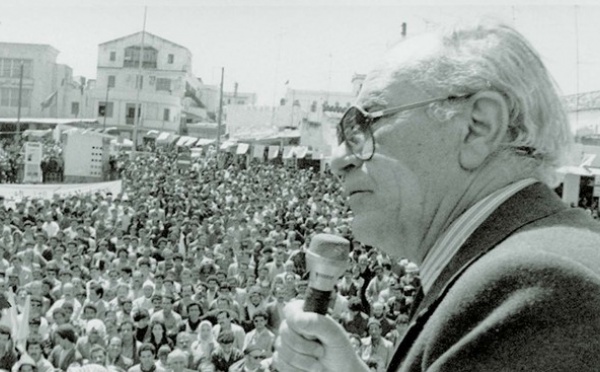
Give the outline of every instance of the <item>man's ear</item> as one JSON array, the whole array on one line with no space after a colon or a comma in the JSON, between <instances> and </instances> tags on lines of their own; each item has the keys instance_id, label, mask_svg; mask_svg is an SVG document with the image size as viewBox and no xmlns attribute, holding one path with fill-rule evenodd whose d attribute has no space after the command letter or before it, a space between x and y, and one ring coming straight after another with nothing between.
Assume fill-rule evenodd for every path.
<instances>
[{"instance_id":1,"label":"man's ear","mask_svg":"<svg viewBox=\"0 0 600 372\"><path fill-rule=\"evenodd\" d=\"M462 168L466 170L475 170L484 163L489 156L497 150L499 146L505 138L508 129L509 119L508 105L503 95L494 91L483 91L475 94L469 98L465 113L467 121L459 152L459 161Z\"/></svg>"}]
</instances>

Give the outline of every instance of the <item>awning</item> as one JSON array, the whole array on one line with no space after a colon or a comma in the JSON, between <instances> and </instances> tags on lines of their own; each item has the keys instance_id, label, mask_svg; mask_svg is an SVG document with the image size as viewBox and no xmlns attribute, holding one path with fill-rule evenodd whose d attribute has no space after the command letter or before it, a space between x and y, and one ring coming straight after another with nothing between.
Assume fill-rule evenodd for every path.
<instances>
[{"instance_id":1,"label":"awning","mask_svg":"<svg viewBox=\"0 0 600 372\"><path fill-rule=\"evenodd\" d=\"M151 138L157 138L159 136L160 132L156 130L149 130L144 136L144 137Z\"/></svg>"},{"instance_id":2,"label":"awning","mask_svg":"<svg viewBox=\"0 0 600 372\"><path fill-rule=\"evenodd\" d=\"M176 144L176 146L180 147L184 146L185 142L187 141L187 137L185 136L183 136L179 138Z\"/></svg>"},{"instance_id":3,"label":"awning","mask_svg":"<svg viewBox=\"0 0 600 372\"><path fill-rule=\"evenodd\" d=\"M245 154L248 150L249 148L249 144L245 143L239 143L237 149L236 154L241 155Z\"/></svg>"},{"instance_id":4,"label":"awning","mask_svg":"<svg viewBox=\"0 0 600 372\"><path fill-rule=\"evenodd\" d=\"M212 139L201 138L197 140L195 144L197 146L204 146L209 145L215 143L215 141L216 140Z\"/></svg>"},{"instance_id":5,"label":"awning","mask_svg":"<svg viewBox=\"0 0 600 372\"><path fill-rule=\"evenodd\" d=\"M23 134L24 137L30 136L33 137L42 137L51 133L52 131L51 129L43 130L33 130L29 129L24 131Z\"/></svg>"},{"instance_id":6,"label":"awning","mask_svg":"<svg viewBox=\"0 0 600 372\"><path fill-rule=\"evenodd\" d=\"M299 146L295 148L295 154L298 159L300 159L305 158L308 152L308 147L306 146Z\"/></svg>"},{"instance_id":7,"label":"awning","mask_svg":"<svg viewBox=\"0 0 600 372\"><path fill-rule=\"evenodd\" d=\"M285 146L284 145L282 158L285 159L290 159L293 157L294 153L294 147L292 146Z\"/></svg>"},{"instance_id":8,"label":"awning","mask_svg":"<svg viewBox=\"0 0 600 372\"><path fill-rule=\"evenodd\" d=\"M221 150L226 150L235 145L236 144L235 142L227 141L223 143L222 143L220 147Z\"/></svg>"},{"instance_id":9,"label":"awning","mask_svg":"<svg viewBox=\"0 0 600 372\"><path fill-rule=\"evenodd\" d=\"M258 145L258 144L253 146L253 157L263 159L264 155L265 146L263 145Z\"/></svg>"},{"instance_id":10,"label":"awning","mask_svg":"<svg viewBox=\"0 0 600 372\"><path fill-rule=\"evenodd\" d=\"M170 135L170 133L166 132L161 132L156 139L157 142L167 142L168 139Z\"/></svg>"},{"instance_id":11,"label":"awning","mask_svg":"<svg viewBox=\"0 0 600 372\"><path fill-rule=\"evenodd\" d=\"M268 159L274 159L278 156L279 150L279 146L273 145L274 146L269 146L268 151Z\"/></svg>"},{"instance_id":12,"label":"awning","mask_svg":"<svg viewBox=\"0 0 600 372\"><path fill-rule=\"evenodd\" d=\"M186 146L190 147L198 141L198 138L194 137L189 137L188 135L187 140L184 144L184 146Z\"/></svg>"}]
</instances>

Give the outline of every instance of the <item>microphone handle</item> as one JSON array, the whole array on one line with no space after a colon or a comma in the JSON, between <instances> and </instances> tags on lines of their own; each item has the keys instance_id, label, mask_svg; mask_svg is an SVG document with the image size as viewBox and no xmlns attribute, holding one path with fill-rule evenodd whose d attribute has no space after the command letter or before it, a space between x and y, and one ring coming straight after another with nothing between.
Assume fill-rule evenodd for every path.
<instances>
[{"instance_id":1,"label":"microphone handle","mask_svg":"<svg viewBox=\"0 0 600 372\"><path fill-rule=\"evenodd\" d=\"M306 312L311 312L323 315L326 315L328 312L328 306L330 301L331 295L331 291L324 291L309 287L306 289L305 300L303 310Z\"/></svg>"}]
</instances>

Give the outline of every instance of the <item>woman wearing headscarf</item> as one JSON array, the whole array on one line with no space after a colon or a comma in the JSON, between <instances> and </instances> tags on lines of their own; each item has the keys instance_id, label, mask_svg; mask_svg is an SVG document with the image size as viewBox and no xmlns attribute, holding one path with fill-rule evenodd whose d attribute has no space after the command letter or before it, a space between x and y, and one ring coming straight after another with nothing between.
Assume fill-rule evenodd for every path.
<instances>
[{"instance_id":1,"label":"woman wearing headscarf","mask_svg":"<svg viewBox=\"0 0 600 372\"><path fill-rule=\"evenodd\" d=\"M192 343L191 348L193 355L193 365L197 365L204 357L208 357L210 360L211 352L215 349L216 345L212 331L212 325L209 321L205 320L200 323L199 328L198 336L197 340Z\"/></svg>"}]
</instances>

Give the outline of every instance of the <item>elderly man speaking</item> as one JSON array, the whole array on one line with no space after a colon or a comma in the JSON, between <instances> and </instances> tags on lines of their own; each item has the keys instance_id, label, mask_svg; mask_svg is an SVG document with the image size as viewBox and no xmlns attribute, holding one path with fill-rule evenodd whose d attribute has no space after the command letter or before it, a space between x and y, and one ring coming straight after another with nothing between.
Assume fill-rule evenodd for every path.
<instances>
[{"instance_id":1,"label":"elderly man speaking","mask_svg":"<svg viewBox=\"0 0 600 372\"><path fill-rule=\"evenodd\" d=\"M354 216L353 231L357 239L395 256L405 256L421 265L422 290L407 332L388 366L388 371L597 371L600 365L600 226L581 210L567 208L548 186L555 186L554 169L571 141L566 115L550 75L529 43L513 28L496 24L483 23L413 38L398 45L377 68L368 75L356 103L344 115L338 127L339 143L332 162L333 171L342 177ZM285 309L286 320L281 327L274 361L280 371L367 371L367 367L354 353L342 328L328 317L302 311L302 304L292 303Z\"/></svg>"}]
</instances>

